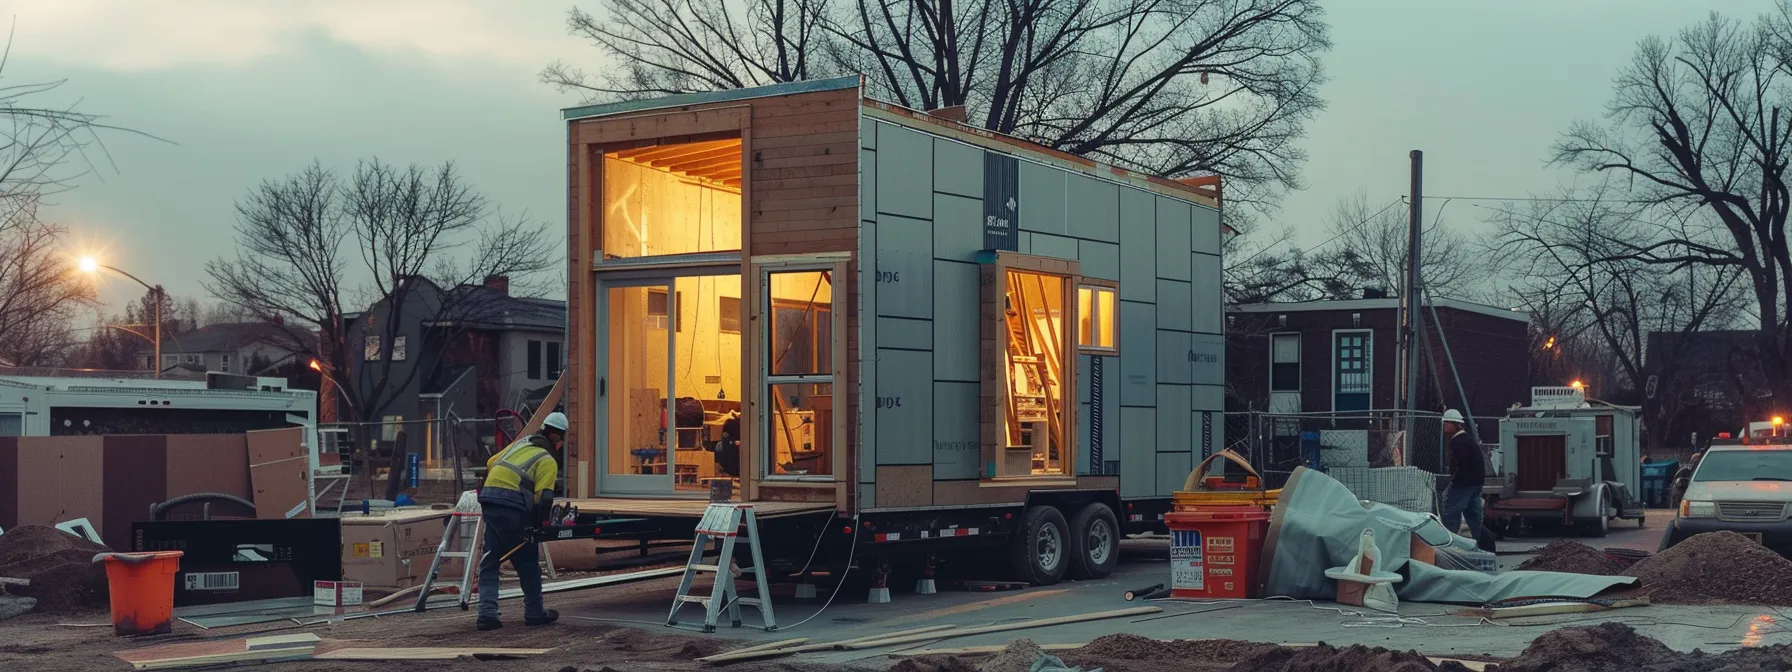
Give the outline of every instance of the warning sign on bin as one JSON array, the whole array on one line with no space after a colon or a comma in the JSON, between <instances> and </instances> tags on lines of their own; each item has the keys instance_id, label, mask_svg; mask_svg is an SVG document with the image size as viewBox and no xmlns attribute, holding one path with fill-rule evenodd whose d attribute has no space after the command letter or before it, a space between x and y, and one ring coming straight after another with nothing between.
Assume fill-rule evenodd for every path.
<instances>
[{"instance_id":1,"label":"warning sign on bin","mask_svg":"<svg viewBox=\"0 0 1792 672\"><path fill-rule=\"evenodd\" d=\"M1202 536L1199 531L1185 530L1176 530L1171 532L1172 542L1170 551L1172 571L1172 590L1204 590L1206 569L1204 559Z\"/></svg>"}]
</instances>

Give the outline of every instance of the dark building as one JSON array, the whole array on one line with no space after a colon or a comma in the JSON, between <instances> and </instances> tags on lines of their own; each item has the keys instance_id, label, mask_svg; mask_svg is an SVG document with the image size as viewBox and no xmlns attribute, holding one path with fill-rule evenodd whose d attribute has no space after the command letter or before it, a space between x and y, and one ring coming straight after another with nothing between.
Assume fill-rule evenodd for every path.
<instances>
[{"instance_id":1,"label":"dark building","mask_svg":"<svg viewBox=\"0 0 1792 672\"><path fill-rule=\"evenodd\" d=\"M1644 354L1645 379L1641 387L1645 422L1644 449L1656 455L1687 453L1720 432L1739 432L1749 421L1761 421L1786 412L1774 404L1758 354L1758 332L1747 330L1717 330L1692 332L1650 332Z\"/></svg>"},{"instance_id":2,"label":"dark building","mask_svg":"<svg viewBox=\"0 0 1792 672\"><path fill-rule=\"evenodd\" d=\"M1281 413L1343 413L1396 409L1398 384L1399 300L1390 297L1352 300L1238 305L1227 308L1227 410ZM1528 403L1528 318L1524 313L1457 300L1439 299L1423 314L1427 337L1418 408L1434 412L1451 407L1479 417L1498 417L1515 403ZM1491 439L1493 427L1480 427L1480 435ZM1467 400L1456 389L1457 374Z\"/></svg>"}]
</instances>

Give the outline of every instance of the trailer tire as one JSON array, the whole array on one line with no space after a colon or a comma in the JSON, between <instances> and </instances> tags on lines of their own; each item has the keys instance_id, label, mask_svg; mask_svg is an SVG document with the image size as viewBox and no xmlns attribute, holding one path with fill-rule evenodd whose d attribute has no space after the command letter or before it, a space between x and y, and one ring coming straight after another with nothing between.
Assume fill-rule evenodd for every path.
<instances>
[{"instance_id":1,"label":"trailer tire","mask_svg":"<svg viewBox=\"0 0 1792 672\"><path fill-rule=\"evenodd\" d=\"M1019 580L1039 586L1055 584L1062 579L1068 568L1070 555L1068 546L1069 528L1062 513L1053 506L1034 505L1026 509L1012 538L1010 549L1010 561L1013 572Z\"/></svg>"},{"instance_id":2,"label":"trailer tire","mask_svg":"<svg viewBox=\"0 0 1792 672\"><path fill-rule=\"evenodd\" d=\"M1092 502L1079 509L1070 520L1068 576L1073 579L1095 579L1104 578L1113 572L1118 563L1120 531L1117 519L1109 506L1099 502Z\"/></svg>"},{"instance_id":3,"label":"trailer tire","mask_svg":"<svg viewBox=\"0 0 1792 672\"><path fill-rule=\"evenodd\" d=\"M1598 499L1596 508L1598 515L1592 519L1583 521L1580 526L1585 535L1596 538L1602 538L1608 536L1610 519L1607 515L1607 501L1605 495L1601 494Z\"/></svg>"}]
</instances>

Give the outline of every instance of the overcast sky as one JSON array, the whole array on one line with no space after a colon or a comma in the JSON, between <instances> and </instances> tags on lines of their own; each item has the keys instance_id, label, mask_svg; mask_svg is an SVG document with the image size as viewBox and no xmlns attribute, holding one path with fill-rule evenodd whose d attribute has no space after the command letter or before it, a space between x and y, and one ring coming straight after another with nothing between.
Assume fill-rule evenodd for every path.
<instances>
[{"instance_id":1,"label":"overcast sky","mask_svg":"<svg viewBox=\"0 0 1792 672\"><path fill-rule=\"evenodd\" d=\"M73 230L78 245L102 248L108 261L182 296L201 295L202 262L230 253L234 202L260 180L298 170L314 158L339 169L371 156L395 163L455 161L490 198L510 212L526 210L560 234L564 219L564 148L558 109L579 102L536 81L539 69L557 58L591 69L602 67L598 50L564 34L565 1L479 2L470 0L261 2L246 0L0 0L0 14L18 22L4 84L68 79L53 97L171 142L112 135L107 142L113 162L52 203L45 214ZM1289 195L1277 219L1296 227L1307 245L1324 239L1322 221L1338 197L1364 190L1372 203L1383 204L1407 191L1407 151L1426 151L1426 194L1445 196L1515 196L1552 189L1566 176L1543 165L1547 147L1572 120L1600 115L1614 74L1645 35L1670 33L1715 11L1745 17L1772 10L1770 0L1510 0L1499 2L1443 2L1435 0L1351 0L1328 4L1335 48L1324 57L1331 79L1323 92L1330 108L1308 129L1307 190ZM1471 202L1448 207L1444 221L1470 229L1481 214ZM139 291L114 280L103 294L112 311Z\"/></svg>"}]
</instances>

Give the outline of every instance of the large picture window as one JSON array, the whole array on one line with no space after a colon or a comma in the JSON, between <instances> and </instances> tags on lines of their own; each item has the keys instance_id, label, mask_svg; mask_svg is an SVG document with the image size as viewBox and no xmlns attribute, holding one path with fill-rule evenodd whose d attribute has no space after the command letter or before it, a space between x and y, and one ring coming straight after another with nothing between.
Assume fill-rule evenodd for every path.
<instances>
[{"instance_id":1,"label":"large picture window","mask_svg":"<svg viewBox=\"0 0 1792 672\"><path fill-rule=\"evenodd\" d=\"M1075 356L1083 342L1103 343L1113 332L1102 324L1103 303L1113 293L1104 287L1089 286L1086 295L1079 283L1074 262L1002 252L982 270L983 370L982 396L987 402L981 410L984 477L996 479L1069 476L1075 463ZM1086 302L1095 319L1085 322L1080 314Z\"/></svg>"}]
</instances>

